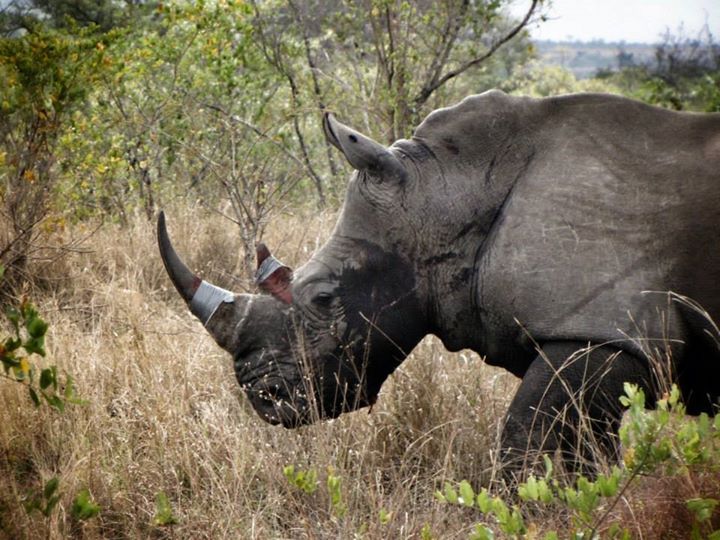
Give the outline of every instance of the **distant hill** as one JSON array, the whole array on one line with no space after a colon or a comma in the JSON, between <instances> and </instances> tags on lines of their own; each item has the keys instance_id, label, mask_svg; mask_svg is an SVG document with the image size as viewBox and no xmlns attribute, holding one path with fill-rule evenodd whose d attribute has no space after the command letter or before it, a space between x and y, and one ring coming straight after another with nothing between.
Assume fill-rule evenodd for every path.
<instances>
[{"instance_id":1,"label":"distant hill","mask_svg":"<svg viewBox=\"0 0 720 540\"><path fill-rule=\"evenodd\" d=\"M625 43L610 43L602 41L580 42L535 41L535 45L540 62L547 65L559 65L573 72L578 79L594 77L598 70L616 69L630 65L644 64L653 60L656 46L651 44Z\"/></svg>"}]
</instances>

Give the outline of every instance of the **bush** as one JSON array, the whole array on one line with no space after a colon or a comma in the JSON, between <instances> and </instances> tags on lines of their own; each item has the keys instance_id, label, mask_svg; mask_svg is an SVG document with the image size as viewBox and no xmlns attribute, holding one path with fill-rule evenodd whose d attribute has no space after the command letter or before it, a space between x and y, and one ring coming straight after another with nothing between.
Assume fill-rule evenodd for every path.
<instances>
[{"instance_id":1,"label":"bush","mask_svg":"<svg viewBox=\"0 0 720 540\"><path fill-rule=\"evenodd\" d=\"M545 518L552 512L564 515L568 525L568 538L597 538L600 533L606 538L630 539L632 534L614 509L629 490L644 479L656 475L689 478L708 471L714 472L720 462L720 414L712 421L705 413L696 418L688 418L676 386L658 403L655 411L645 410L645 393L635 385L626 384L622 404L628 407L627 417L620 431L620 439L624 450L622 467L616 466L592 480L580 475L573 485L564 485L554 477L552 461L545 455L546 474L542 479L532 475L517 488L518 504L509 505L500 497L492 497L485 487L476 494L469 482L463 480L457 487L448 482L435 496L440 501L477 509L488 518L489 522L477 524L469 538L480 540L494 538L494 529L517 539L538 538L536 532L548 526L526 517L538 513ZM691 517L691 538L720 539L720 530L712 519L720 500L714 496L708 497L698 491L683 501ZM561 538L557 530L548 530L543 537L548 540Z\"/></svg>"}]
</instances>

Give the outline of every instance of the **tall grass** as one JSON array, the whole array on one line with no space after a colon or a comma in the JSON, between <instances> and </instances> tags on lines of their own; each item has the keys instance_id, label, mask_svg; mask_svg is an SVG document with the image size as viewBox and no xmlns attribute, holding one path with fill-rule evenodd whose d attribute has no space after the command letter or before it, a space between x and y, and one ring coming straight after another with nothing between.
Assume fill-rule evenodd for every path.
<instances>
[{"instance_id":1,"label":"tall grass","mask_svg":"<svg viewBox=\"0 0 720 540\"><path fill-rule=\"evenodd\" d=\"M235 539L414 538L466 538L480 516L471 510L438 503L432 495L446 481L470 480L478 487L492 482L496 474L494 455L504 414L518 382L512 375L484 364L474 352L448 353L436 339L425 339L385 384L374 407L293 431L267 425L256 416L235 381L230 356L218 348L174 291L158 256L153 225L138 216L124 228L107 224L96 230L83 225L61 232L60 245L67 237L89 236L83 247L48 265L37 260L33 269L40 287L28 293L50 325L47 361L72 374L85 405L68 407L63 414L48 407L34 408L22 386L0 379L0 539L121 538ZM214 283L236 291L253 290L241 272L240 241L228 221L197 209L178 208L167 211L171 237L189 266ZM689 494L720 492L718 474L677 479L651 478L636 483L612 512L639 538L684 538L690 518L684 503ZM335 214L297 214L280 217L265 240L280 259L297 268L330 236ZM49 517L25 511L22 503L54 477L60 478L61 501ZM83 523L71 515L73 496L86 487L101 508L100 515ZM309 494L289 483L283 472L287 465L317 473L318 488ZM155 523L157 494L166 494L178 523L163 527ZM561 532L569 516L561 508L533 517L533 522ZM328 477L339 478L343 512L325 483Z\"/></svg>"},{"instance_id":2,"label":"tall grass","mask_svg":"<svg viewBox=\"0 0 720 540\"><path fill-rule=\"evenodd\" d=\"M516 381L513 377L487 366L472 353L449 354L436 340L426 339L384 386L375 407L293 431L265 424L254 414L234 379L231 358L218 348L183 304L167 278L158 255L153 226L138 217L127 229L106 225L93 233L80 250L38 272L53 278L31 296L50 325L47 360L74 376L79 394L88 404L70 407L62 414L48 408L35 409L20 385L0 380L0 537L9 538L347 538L416 538L426 526L445 537L465 536L476 516L434 502L432 492L445 480L468 478L482 482L490 479L496 434ZM223 218L191 210L168 211L170 234L190 266L215 283L239 291L251 289L247 281L235 274L242 256L234 231ZM334 215L289 215L279 219L266 241L286 263L298 267L330 235ZM49 518L23 510L22 500L57 475L63 500ZM102 509L98 518L78 523L69 512L74 495L85 487ZM316 470L321 488L309 495L288 484L282 468L290 463L300 470ZM163 529L153 524L158 492L167 494L178 523ZM323 484L329 471L342 480L341 494L348 511L339 517Z\"/></svg>"}]
</instances>

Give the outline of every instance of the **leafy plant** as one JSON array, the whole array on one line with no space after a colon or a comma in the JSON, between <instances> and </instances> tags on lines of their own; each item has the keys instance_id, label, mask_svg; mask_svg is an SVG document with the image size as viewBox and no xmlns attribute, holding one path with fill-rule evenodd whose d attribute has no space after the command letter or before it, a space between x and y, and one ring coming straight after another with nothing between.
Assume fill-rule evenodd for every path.
<instances>
[{"instance_id":1,"label":"leafy plant","mask_svg":"<svg viewBox=\"0 0 720 540\"><path fill-rule=\"evenodd\" d=\"M156 511L153 520L153 524L159 526L167 526L177 524L178 520L174 514L168 497L164 491L160 491L156 495L155 501L156 505Z\"/></svg>"},{"instance_id":2,"label":"leafy plant","mask_svg":"<svg viewBox=\"0 0 720 540\"><path fill-rule=\"evenodd\" d=\"M60 499L60 495L58 491L59 480L56 476L47 481L42 491L36 494L28 496L24 503L25 510L29 514L36 510L41 512L45 517L49 517L55 507Z\"/></svg>"},{"instance_id":3,"label":"leafy plant","mask_svg":"<svg viewBox=\"0 0 720 540\"><path fill-rule=\"evenodd\" d=\"M342 480L340 476L336 475L333 468L329 466L328 470L327 481L327 488L330 498L332 511L338 518L342 518L347 513L347 507L343 500L342 489Z\"/></svg>"},{"instance_id":4,"label":"leafy plant","mask_svg":"<svg viewBox=\"0 0 720 540\"><path fill-rule=\"evenodd\" d=\"M40 492L28 495L23 504L26 512L31 515L35 510L41 512L43 516L47 518L51 515L61 498L59 487L60 481L58 477L53 477L45 483L44 488ZM98 515L101 509L92 499L89 490L86 488L78 492L75 497L71 509L71 513L73 517L81 521L86 521Z\"/></svg>"},{"instance_id":5,"label":"leafy plant","mask_svg":"<svg viewBox=\"0 0 720 540\"><path fill-rule=\"evenodd\" d=\"M29 259L40 250L38 239L45 231L41 225L49 226L54 203L52 199L57 178L55 167L57 143L59 137L68 126L72 113L81 107L102 72L104 46L101 39L89 29L72 30L67 32L49 29L36 22L21 37L0 37L0 114L3 120L0 124L0 146L3 150L0 159L0 263L7 268L6 278L0 286L0 294L6 295L27 279L26 267Z\"/></svg>"},{"instance_id":6,"label":"leafy plant","mask_svg":"<svg viewBox=\"0 0 720 540\"><path fill-rule=\"evenodd\" d=\"M720 458L720 415L712 423L706 414L691 419L685 416L686 410L680 399L680 391L674 384L669 393L657 402L657 411L645 410L645 393L635 385L625 384L625 394L619 401L628 408L628 419L619 432L624 449L624 467L614 466L609 473L599 474L594 481L580 475L573 486L563 485L554 477L550 457L544 456L546 472L542 479L532 475L518 486L517 495L522 503L554 508L567 513L572 524L570 538L595 538L601 529L607 538L630 539L630 532L619 523L611 520L611 512L626 490L641 477L659 472L675 475L688 475L697 468L716 464ZM476 493L469 482L463 480L456 486L449 482L434 495L442 502L475 508L492 520L491 525L510 537L521 539L533 537L539 525L526 522L526 513L520 505L509 505L498 496L492 497L485 487ZM685 502L693 517L693 538L709 538L720 539L720 530L712 530L711 518L720 501L714 498L692 497ZM493 528L486 523L479 523L469 537L475 540L484 540L494 538ZM549 540L560 538L556 531L549 531L543 538Z\"/></svg>"},{"instance_id":7,"label":"leafy plant","mask_svg":"<svg viewBox=\"0 0 720 540\"><path fill-rule=\"evenodd\" d=\"M6 316L11 326L13 334L0 343L0 358L4 371L3 375L6 379L26 385L30 397L35 406L40 406L43 401L59 411L63 411L67 403L82 404L76 393L72 377L68 375L62 380L55 365L40 367L34 359L35 356L45 357L45 337L49 325L42 319L34 306L29 301L23 301L19 307L7 307Z\"/></svg>"},{"instance_id":8,"label":"leafy plant","mask_svg":"<svg viewBox=\"0 0 720 540\"><path fill-rule=\"evenodd\" d=\"M337 518L344 517L348 509L344 501L342 490L342 478L336 474L334 468L329 466L327 470L327 476L325 484L326 492L330 502L330 513ZM289 483L298 489L309 495L315 494L320 486L316 469L296 470L293 465L288 465L283 468L283 473ZM381 523L386 524L390 519L390 513L383 509L379 516Z\"/></svg>"},{"instance_id":9,"label":"leafy plant","mask_svg":"<svg viewBox=\"0 0 720 540\"><path fill-rule=\"evenodd\" d=\"M86 487L78 493L74 499L71 509L72 516L81 521L86 521L98 515L101 509L99 505L94 502L89 491Z\"/></svg>"},{"instance_id":10,"label":"leafy plant","mask_svg":"<svg viewBox=\"0 0 720 540\"><path fill-rule=\"evenodd\" d=\"M18 307L10 306L6 309L6 317L10 324L13 334L0 343L0 359L3 369L3 378L26 386L31 400L37 408L44 402L58 411L64 411L66 404L84 404L83 400L79 399L76 393L72 378L69 374L62 380L55 365L43 367L37 363L36 357L46 357L45 339L49 326L47 322L42 319L37 310L29 301L23 300ZM29 515L38 510L48 519L60 500L59 485L61 480L56 476L46 482L41 492L29 495L24 502L24 508ZM101 508L92 501L88 490L84 489L76 495L72 508L72 515L82 521L96 516ZM0 281L5 270L0 264Z\"/></svg>"},{"instance_id":11,"label":"leafy plant","mask_svg":"<svg viewBox=\"0 0 720 540\"><path fill-rule=\"evenodd\" d=\"M302 470L296 470L294 465L288 465L283 468L283 473L290 484L308 494L313 494L318 489L319 485L317 478L317 474L314 469Z\"/></svg>"}]
</instances>

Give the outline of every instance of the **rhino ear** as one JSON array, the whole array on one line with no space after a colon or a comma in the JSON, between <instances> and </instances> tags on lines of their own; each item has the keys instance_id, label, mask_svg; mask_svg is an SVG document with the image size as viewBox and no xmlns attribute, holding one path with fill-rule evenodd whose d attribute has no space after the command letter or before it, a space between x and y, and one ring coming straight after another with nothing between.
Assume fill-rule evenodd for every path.
<instances>
[{"instance_id":1,"label":"rhino ear","mask_svg":"<svg viewBox=\"0 0 720 540\"><path fill-rule=\"evenodd\" d=\"M385 147L368 137L337 121L331 113L325 113L323 127L327 140L342 152L353 168L384 177L389 177L393 176L401 180L405 179L407 172L400 160Z\"/></svg>"},{"instance_id":2,"label":"rhino ear","mask_svg":"<svg viewBox=\"0 0 720 540\"><path fill-rule=\"evenodd\" d=\"M276 298L287 304L292 304L292 298L291 284L292 276L292 270L274 257L264 243L259 243L256 248L257 261L258 265L255 276L255 280L260 289L271 294Z\"/></svg>"}]
</instances>

